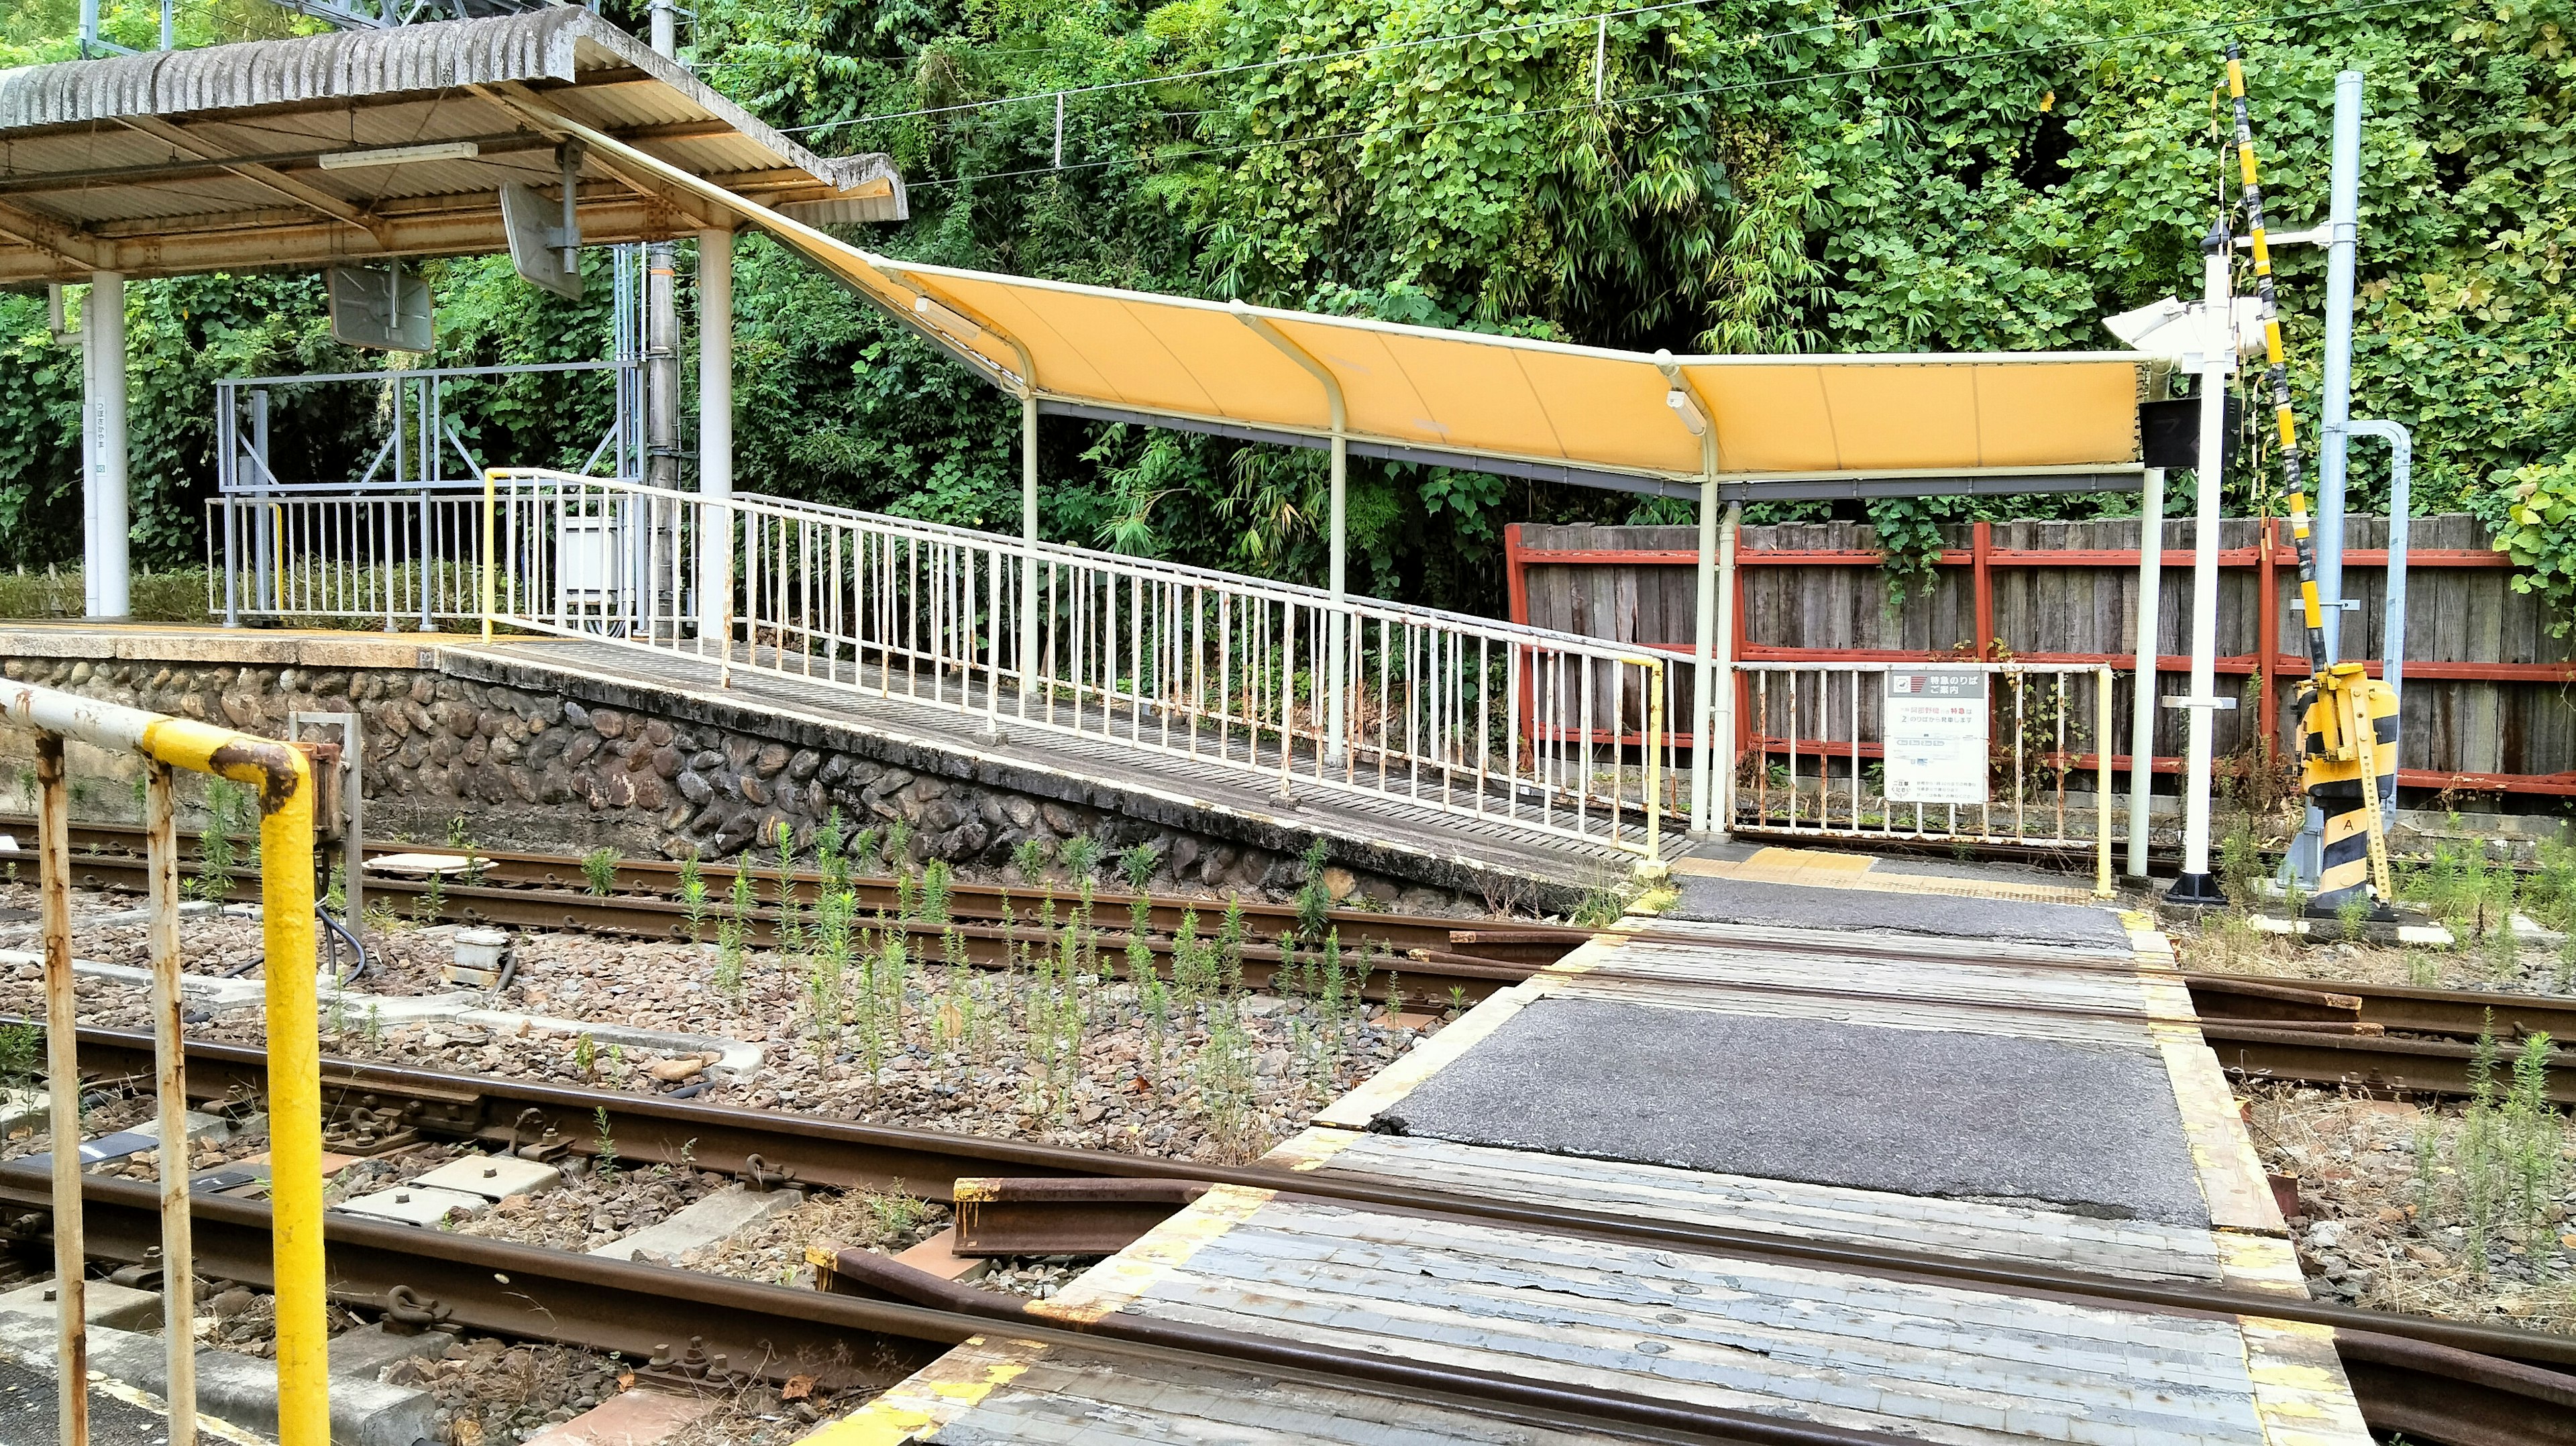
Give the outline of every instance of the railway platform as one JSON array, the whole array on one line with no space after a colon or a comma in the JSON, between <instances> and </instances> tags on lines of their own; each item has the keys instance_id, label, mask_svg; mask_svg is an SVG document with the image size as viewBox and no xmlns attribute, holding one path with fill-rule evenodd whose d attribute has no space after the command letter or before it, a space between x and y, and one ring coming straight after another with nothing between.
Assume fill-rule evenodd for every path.
<instances>
[{"instance_id":1,"label":"railway platform","mask_svg":"<svg viewBox=\"0 0 2576 1446\"><path fill-rule=\"evenodd\" d=\"M2015 1267L2305 1299L2285 1226L2163 941L2140 917L2009 893L2051 886L1938 866L1851 869L1819 854L1738 848L1683 876L1670 913L1629 917L1539 975L1494 997L1337 1103L1264 1161L1321 1178L1421 1185L1522 1204L1732 1230L1841 1250L1836 1262L1674 1250L1653 1242L1381 1210L1285 1192L1221 1186L1034 1310L1065 1323L1122 1315L1649 1398L1817 1441L2367 1443L2370 1439L2326 1328L2238 1312L2137 1309L2011 1282ZM1013 1341L1005 1328L964 1345L860 1411L813 1434L817 1446L910 1442L1574 1441L1600 1436L1284 1378L1155 1373L1113 1356ZM1993 1266L1980 1281L1902 1268L1907 1257ZM1835 870L1876 875L1873 887L1823 887L1778 875Z\"/></svg>"}]
</instances>

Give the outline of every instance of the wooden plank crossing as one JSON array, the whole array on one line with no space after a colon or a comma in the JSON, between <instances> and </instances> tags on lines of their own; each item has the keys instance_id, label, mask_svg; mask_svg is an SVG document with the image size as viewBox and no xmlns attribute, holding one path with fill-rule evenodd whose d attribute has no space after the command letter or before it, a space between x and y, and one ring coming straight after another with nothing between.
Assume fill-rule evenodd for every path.
<instances>
[{"instance_id":1,"label":"wooden plank crossing","mask_svg":"<svg viewBox=\"0 0 2576 1446\"><path fill-rule=\"evenodd\" d=\"M2222 1261L2208 1231L2150 1220L2090 1216L1997 1202L1916 1197L1746 1176L1704 1173L1654 1164L1549 1155L1440 1140L1321 1128L1308 1130L1273 1153L1268 1162L1354 1181L1435 1188L1535 1205L1580 1201L1587 1210L1661 1222L1758 1231L1803 1239L1885 1247L1960 1258L2041 1263L2131 1279L2216 1282L2223 1277Z\"/></svg>"},{"instance_id":2,"label":"wooden plank crossing","mask_svg":"<svg viewBox=\"0 0 2576 1446\"><path fill-rule=\"evenodd\" d=\"M2134 918L2128 969L2106 968L2105 950L1630 918L1538 977L1494 996L1337 1103L1264 1163L1319 1176L1877 1249L2303 1296L2304 1284L2277 1214L2262 1212L2260 1172L2159 937ZM1958 1446L2053 1442L2101 1446L2363 1446L2370 1441L2326 1331L2254 1316L2181 1314L1758 1255L1708 1253L1229 1186L1207 1195L1034 1309L1077 1324L1119 1313ZM2171 1155L2210 1220L2059 1206L2010 1186L1937 1194L1809 1182L1371 1130L1434 1082L1464 1080L1559 1001L1609 995L1666 1010L1719 1009L1789 1021L1841 1006L1860 1029L2070 1039L2168 1081L2191 1146ZM1163 1380L1153 1368L1054 1355L1031 1344L982 1340L812 1439L834 1446L905 1442L1590 1442L1590 1435L1480 1421L1456 1407L1403 1416L1392 1399L1355 1410L1343 1392L1259 1378ZM1977 1133L1980 1118L1927 1101L1907 1107L1932 1128ZM1829 990L1807 997L1755 985Z\"/></svg>"},{"instance_id":3,"label":"wooden plank crossing","mask_svg":"<svg viewBox=\"0 0 2576 1446\"><path fill-rule=\"evenodd\" d=\"M1129 1293L1113 1277L1078 1282L1040 1309L1047 1315L1120 1310L1213 1326L1867 1429L1909 1428L1926 1440L1972 1444L2038 1439L2116 1446L2265 1441L2242 1335L2231 1321L2091 1308L2057 1301L1351 1209L1320 1202L1273 1200Z\"/></svg>"}]
</instances>

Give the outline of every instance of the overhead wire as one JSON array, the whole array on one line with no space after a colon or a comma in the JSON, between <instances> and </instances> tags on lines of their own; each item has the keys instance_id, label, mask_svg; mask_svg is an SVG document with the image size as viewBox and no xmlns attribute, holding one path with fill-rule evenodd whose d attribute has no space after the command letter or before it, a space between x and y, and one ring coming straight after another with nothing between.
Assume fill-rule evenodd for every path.
<instances>
[{"instance_id":1,"label":"overhead wire","mask_svg":"<svg viewBox=\"0 0 2576 1446\"><path fill-rule=\"evenodd\" d=\"M908 192L997 180L1100 169L1129 164L1157 165L1262 150L1299 148L1344 141L1385 138L1417 131L1473 127L1581 111L1648 107L1695 99L1828 81L1851 79L2065 50L2105 48L2185 35L2237 30L2244 22L2211 22L2128 34L2046 43L1686 90L1521 110L1495 115L1429 119L1352 130L1140 156L1125 155L1062 165L1041 165L905 183ZM2443 4L2445 0L2376 0L2372 3L2258 17L2263 22L2283 22Z\"/></svg>"}]
</instances>

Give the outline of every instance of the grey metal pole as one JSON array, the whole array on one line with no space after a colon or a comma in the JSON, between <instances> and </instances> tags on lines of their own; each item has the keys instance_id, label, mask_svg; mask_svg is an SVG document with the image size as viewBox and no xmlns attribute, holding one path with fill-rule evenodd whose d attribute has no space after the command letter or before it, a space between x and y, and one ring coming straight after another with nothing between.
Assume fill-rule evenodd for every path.
<instances>
[{"instance_id":1,"label":"grey metal pole","mask_svg":"<svg viewBox=\"0 0 2576 1446\"><path fill-rule=\"evenodd\" d=\"M2327 659L2339 660L2344 591L2342 573L2347 496L2350 363L2357 240L2357 197L2363 77L2357 70L2338 74L2331 146L2327 289L2321 384L2318 497L2314 545L2315 570ZM2321 875L2324 813L2313 801L2305 806L2302 828L2288 846L2278 875L2285 884L2294 881L2313 891Z\"/></svg>"},{"instance_id":2,"label":"grey metal pole","mask_svg":"<svg viewBox=\"0 0 2576 1446\"><path fill-rule=\"evenodd\" d=\"M2165 469L2149 467L2143 474L2139 577L2134 627L2135 647L2126 876L2146 878L2158 700L2158 666L2161 656L2160 619ZM2111 740L2103 738L2098 745L2107 751Z\"/></svg>"},{"instance_id":3,"label":"grey metal pole","mask_svg":"<svg viewBox=\"0 0 2576 1446\"><path fill-rule=\"evenodd\" d=\"M646 336L645 340L646 404L646 480L653 486L674 490L678 485L680 448L680 399L675 276L675 247L669 239L649 243L646 248ZM676 57L677 13L672 0L654 0L650 10L651 49L665 57Z\"/></svg>"},{"instance_id":4,"label":"grey metal pole","mask_svg":"<svg viewBox=\"0 0 2576 1446\"><path fill-rule=\"evenodd\" d=\"M2351 356L2357 236L2357 202L2363 73L2346 70L2337 76L2331 155L2328 267L2325 308L2315 564L2319 594L2330 603L2323 617L2328 662L2339 660L2343 557Z\"/></svg>"}]
</instances>

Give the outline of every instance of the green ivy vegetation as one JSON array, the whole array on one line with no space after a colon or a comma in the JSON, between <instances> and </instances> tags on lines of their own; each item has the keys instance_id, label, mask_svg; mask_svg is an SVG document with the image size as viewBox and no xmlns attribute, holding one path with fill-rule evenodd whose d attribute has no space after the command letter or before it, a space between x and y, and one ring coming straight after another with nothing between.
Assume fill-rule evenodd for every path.
<instances>
[{"instance_id":1,"label":"green ivy vegetation","mask_svg":"<svg viewBox=\"0 0 2576 1446\"><path fill-rule=\"evenodd\" d=\"M2418 510L2485 509L2534 478L2576 467L2576 317L2565 282L2572 214L2570 0L2267 0L2253 7L2202 0L1706 0L1596 17L1603 0L1181 0L1152 9L1106 0L698 0L691 58L709 82L826 154L888 150L911 181L912 220L856 239L911 259L1598 344L1691 351L2101 348L2100 317L2197 287L2197 239L2235 191L2212 134L2223 41L2245 46L2273 220L2284 230L2321 218L2334 72L2369 74L2354 410L2415 429ZM1006 525L1017 509L1012 404L856 306L802 263L756 238L738 251L740 485L973 525ZM1041 523L1050 536L1309 580L1323 568L1321 456L1127 427L1049 423ZM210 376L324 362L309 280L250 276L134 285L139 552L178 562L211 471L202 446ZM1403 599L1496 610L1501 526L1509 520L1680 521L1678 505L1430 468L1355 461L1350 509L1355 586ZM1 297L0 420L0 508L14 561L66 552L65 511L72 369L42 342L40 301ZM438 263L442 363L595 357L606 339L603 307L540 296L489 257ZM604 377L485 386L462 410L477 448L515 461L578 462L605 421ZM2104 496L1841 504L1877 523L1919 585L1939 524L1981 517L2117 514L2135 502ZM2299 249L2279 261L2295 380L2312 433L2323 258ZM329 466L374 401L350 389L344 401L311 400L305 465ZM2385 466L2365 443L2353 469L2355 511L2385 506ZM2269 470L2245 469L2226 503L2239 512L2272 505ZM1755 509L1756 519L1832 514L1811 504ZM1055 161L1056 91L1065 91L1062 168Z\"/></svg>"}]
</instances>

